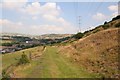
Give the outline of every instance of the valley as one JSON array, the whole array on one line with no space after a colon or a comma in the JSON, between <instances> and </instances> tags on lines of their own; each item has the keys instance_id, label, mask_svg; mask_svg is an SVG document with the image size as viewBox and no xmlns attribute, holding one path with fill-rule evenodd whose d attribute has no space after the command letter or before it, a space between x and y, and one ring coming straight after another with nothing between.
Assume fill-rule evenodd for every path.
<instances>
[{"instance_id":1,"label":"valley","mask_svg":"<svg viewBox=\"0 0 120 80\"><path fill-rule=\"evenodd\" d=\"M117 16L110 21L91 30L87 31L83 33L80 32L76 34L59 39L51 39L52 41L54 41L49 43L49 40L45 41L45 44L40 45L42 44L39 43L35 46L24 48L20 50L15 51L1 54L2 56L2 74L3 78L103 78L119 78L119 72L120 74L119 65L119 51L120 47L119 43L120 25L120 16ZM30 45L29 41L27 40L27 44L26 42L26 39L22 37L23 42L21 43ZM11 43L11 41L4 41L4 43ZM27 37L27 39L31 38ZM18 37L17 40L15 41L18 41ZM58 40L58 42L55 41ZM52 37L53 38L54 34Z\"/></svg>"}]
</instances>

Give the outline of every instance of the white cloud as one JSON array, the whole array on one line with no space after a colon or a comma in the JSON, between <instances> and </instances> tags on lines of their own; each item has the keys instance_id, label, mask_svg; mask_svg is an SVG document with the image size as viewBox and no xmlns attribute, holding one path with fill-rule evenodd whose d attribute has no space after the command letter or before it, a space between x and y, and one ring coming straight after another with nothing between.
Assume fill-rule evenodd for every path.
<instances>
[{"instance_id":1,"label":"white cloud","mask_svg":"<svg viewBox=\"0 0 120 80\"><path fill-rule=\"evenodd\" d=\"M37 15L41 13L41 10L39 2L36 2L29 4L25 7L20 9L20 11L21 11L28 14L33 15Z\"/></svg>"},{"instance_id":2,"label":"white cloud","mask_svg":"<svg viewBox=\"0 0 120 80\"><path fill-rule=\"evenodd\" d=\"M12 32L10 33L16 32L14 33L21 32L23 30L24 32L24 28L22 22L16 22L16 23L6 19L0 19L0 23L2 30L2 32Z\"/></svg>"},{"instance_id":3,"label":"white cloud","mask_svg":"<svg viewBox=\"0 0 120 80\"><path fill-rule=\"evenodd\" d=\"M117 16L118 14L118 5L110 5L109 7L108 5L108 10L112 12L111 13L110 15L106 15L102 13L97 13L91 17L94 18L92 19L99 21L110 20L112 18Z\"/></svg>"},{"instance_id":4,"label":"white cloud","mask_svg":"<svg viewBox=\"0 0 120 80\"><path fill-rule=\"evenodd\" d=\"M118 5L112 5L107 8L111 11L118 11Z\"/></svg>"},{"instance_id":5,"label":"white cloud","mask_svg":"<svg viewBox=\"0 0 120 80\"><path fill-rule=\"evenodd\" d=\"M18 2L15 3L11 2L8 4L7 5L5 1L4 6L6 5L7 6L3 8L12 9L13 9L22 13L23 13L23 14L22 18L23 17L25 18L26 16L31 18L31 22L33 20L40 20L40 19L45 23L43 24L39 24L35 25L35 24L30 25L22 24L22 22L13 22L6 19L7 20L2 20L3 28L4 26L3 31L7 32L6 31L10 32L8 31L15 32L24 32L28 34L28 33L33 34L42 34L47 33L45 34L50 33L75 33L77 30L77 28L73 27L72 24L67 21L62 17L60 15L61 10L60 6L59 6L55 3L46 3L43 5L42 5L38 2L28 3L24 2L24 4L20 4L18 5L17 6ZM15 5L12 5L13 4ZM15 27L17 28L14 28Z\"/></svg>"},{"instance_id":6,"label":"white cloud","mask_svg":"<svg viewBox=\"0 0 120 80\"><path fill-rule=\"evenodd\" d=\"M52 3L48 2L50 3L44 3L46 4L42 5L38 2L27 3L27 0L22 0L21 2L17 1L13 2L8 2L4 1L2 4L3 7L9 9L13 9L17 11L21 12L25 14L28 14L32 16L37 16L35 17L39 16L37 17L42 17L46 18L47 16L51 18L52 17L56 17L60 15L61 7L60 9L60 5L59 7L56 3Z\"/></svg>"},{"instance_id":7,"label":"white cloud","mask_svg":"<svg viewBox=\"0 0 120 80\"><path fill-rule=\"evenodd\" d=\"M29 0L2 0L2 2L27 2Z\"/></svg>"},{"instance_id":8,"label":"white cloud","mask_svg":"<svg viewBox=\"0 0 120 80\"><path fill-rule=\"evenodd\" d=\"M45 14L49 14L54 16L58 16L59 14L60 7L59 6L58 7L56 3L46 3L46 4L42 6L43 12L45 12Z\"/></svg>"},{"instance_id":9,"label":"white cloud","mask_svg":"<svg viewBox=\"0 0 120 80\"><path fill-rule=\"evenodd\" d=\"M2 19L4 20L0 19L0 25L2 25L3 29L5 27L9 27L13 29L16 28L21 27L23 25L22 22L19 22L15 23L6 19Z\"/></svg>"},{"instance_id":10,"label":"white cloud","mask_svg":"<svg viewBox=\"0 0 120 80\"><path fill-rule=\"evenodd\" d=\"M43 5L42 5L38 2L34 2L30 4L29 4L25 7L20 9L20 11L21 11L30 15L45 15L58 16L60 11L60 7L56 5L58 4L54 3L47 3Z\"/></svg>"},{"instance_id":11,"label":"white cloud","mask_svg":"<svg viewBox=\"0 0 120 80\"><path fill-rule=\"evenodd\" d=\"M93 19L100 21L104 20L108 17L102 13L95 13L97 14L93 15Z\"/></svg>"},{"instance_id":12,"label":"white cloud","mask_svg":"<svg viewBox=\"0 0 120 80\"><path fill-rule=\"evenodd\" d=\"M70 23L68 26L66 26L63 24L59 25L49 24L35 25L30 25L24 24L21 22L13 22L9 20L5 19L1 20L3 19L0 19L0 26L1 24L3 29L1 30L4 32L13 32L11 33L15 32L18 33L33 34L42 34L57 33L75 33L77 29L78 28L74 28L73 25L72 27Z\"/></svg>"},{"instance_id":13,"label":"white cloud","mask_svg":"<svg viewBox=\"0 0 120 80\"><path fill-rule=\"evenodd\" d=\"M11 0L13 1L7 0L3 0L1 4L2 4L2 7L10 9L18 9L24 7L28 1L29 0L18 0L20 1L16 0Z\"/></svg>"},{"instance_id":14,"label":"white cloud","mask_svg":"<svg viewBox=\"0 0 120 80\"><path fill-rule=\"evenodd\" d=\"M118 12L114 12L112 15L112 17L116 17L118 14Z\"/></svg>"},{"instance_id":15,"label":"white cloud","mask_svg":"<svg viewBox=\"0 0 120 80\"><path fill-rule=\"evenodd\" d=\"M112 15L111 13L110 17L112 17L112 18L117 16L118 14L118 5L111 5L107 8L111 11L112 11Z\"/></svg>"},{"instance_id":16,"label":"white cloud","mask_svg":"<svg viewBox=\"0 0 120 80\"><path fill-rule=\"evenodd\" d=\"M61 27L59 27L55 25L32 25L31 28L32 29L38 32L44 32L42 33L49 32L47 33L55 32L59 32L63 31L63 28Z\"/></svg>"},{"instance_id":17,"label":"white cloud","mask_svg":"<svg viewBox=\"0 0 120 80\"><path fill-rule=\"evenodd\" d=\"M54 16L47 14L49 15L45 14L44 13L43 18L49 21L56 21L57 17L56 19L56 16Z\"/></svg>"},{"instance_id":18,"label":"white cloud","mask_svg":"<svg viewBox=\"0 0 120 80\"><path fill-rule=\"evenodd\" d=\"M63 33L61 34L68 33L75 33L77 29L71 26L63 26L51 25L45 24L47 25L31 25L30 29L31 29L33 34L37 34L35 33L40 34L45 34L56 33L60 34ZM29 31L30 31L30 30L29 29ZM36 32L33 32L34 31Z\"/></svg>"}]
</instances>

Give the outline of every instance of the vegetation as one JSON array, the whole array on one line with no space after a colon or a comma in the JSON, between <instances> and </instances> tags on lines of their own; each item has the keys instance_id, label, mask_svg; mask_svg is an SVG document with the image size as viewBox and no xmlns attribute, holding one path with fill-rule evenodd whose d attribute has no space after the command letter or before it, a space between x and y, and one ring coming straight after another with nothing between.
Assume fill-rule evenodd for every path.
<instances>
[{"instance_id":1,"label":"vegetation","mask_svg":"<svg viewBox=\"0 0 120 80\"><path fill-rule=\"evenodd\" d=\"M109 24L106 24L102 26L104 30L105 29L108 29L110 27Z\"/></svg>"},{"instance_id":2,"label":"vegetation","mask_svg":"<svg viewBox=\"0 0 120 80\"><path fill-rule=\"evenodd\" d=\"M27 46L23 45L19 45L19 47L21 47L25 49L25 50L15 52L12 54L4 54L2 59L4 59L1 61L4 61L2 65L3 67L3 72L2 70L3 77L7 78L12 76L7 75L6 73L7 71L4 70L12 64L14 64L18 63L20 65L13 70L14 69L9 69L10 72L16 74L16 75L12 77L20 77L23 78L23 77L28 78L72 78L97 78L102 77L103 79L106 78L116 78L119 76L118 69L118 50L120 46L118 44L117 38L117 34L118 28L113 28L109 29L107 28L110 28L112 24L113 27L120 27L120 23L114 24L116 22L112 23L106 22L103 24L105 25L99 26L91 30L87 31L83 33L78 33L72 37L63 38L57 41L56 43L55 41L51 42L53 40L47 39L44 41L48 42L46 47L45 45L42 49L41 47L26 49L27 48L36 46L37 45ZM97 34L92 35L87 37L82 40L78 41L77 40L81 38L85 35L89 35L94 33L96 33ZM48 46L48 44L52 44L55 43L58 45L52 45ZM31 59L29 61L28 55L29 55ZM75 44L71 42L74 41L76 40ZM41 52L43 54L39 56L38 56ZM66 45L67 46L60 45L62 44ZM100 31L101 32L97 33L96 32ZM69 46L68 46L65 44L69 44ZM31 63L32 64L27 64L27 63ZM106 29L108 29L109 30L103 30ZM120 18L115 18L118 19ZM112 39L111 37L112 35Z\"/></svg>"},{"instance_id":3,"label":"vegetation","mask_svg":"<svg viewBox=\"0 0 120 80\"><path fill-rule=\"evenodd\" d=\"M87 71L91 72L92 73L100 74L102 77L109 78L118 78L119 75L118 70L119 72L118 67L118 63L119 65L118 60L119 44L117 43L118 37L117 39L118 32L116 32L120 29L116 28L111 28L113 29L104 30L100 32L93 35L87 37L82 40L78 41L77 41L74 43L68 46L63 47L62 46L60 50L61 54L71 59L76 63L77 63L81 66L82 66L87 69ZM111 37L112 35L112 39ZM114 55L114 59L113 57Z\"/></svg>"},{"instance_id":4,"label":"vegetation","mask_svg":"<svg viewBox=\"0 0 120 80\"><path fill-rule=\"evenodd\" d=\"M84 34L80 32L73 36L75 39L79 39L83 37L84 35Z\"/></svg>"},{"instance_id":5,"label":"vegetation","mask_svg":"<svg viewBox=\"0 0 120 80\"><path fill-rule=\"evenodd\" d=\"M30 65L29 67L29 64L28 64L24 66L19 66L19 68L15 68L17 72L15 73L14 71L14 74L19 75L19 77L23 78L24 77L29 78L33 77L31 78L84 78L82 77L86 78L90 78L99 77L98 75L89 73L83 68L73 64L75 63L73 62L72 62L65 57L59 54L57 48L55 47L51 47L49 46L48 48L48 45L44 51L44 54L39 58L38 59L36 58L35 60L31 60ZM9 54L10 57L12 55L19 55L15 57L17 58L21 57L19 58L22 58L22 56L20 57L21 56L18 54L20 53L16 53L14 54ZM37 53L35 52L39 50L35 49L36 50L31 52L35 53ZM8 56L6 55L4 56L2 57L4 58ZM6 75L6 73L3 73L7 76L9 77L8 74ZM6 61L3 62L6 64ZM23 52L26 53L26 51ZM41 51L40 49L39 51ZM21 54L23 55L23 53ZM11 70L10 72L12 72ZM15 75L14 77L16 77Z\"/></svg>"},{"instance_id":6,"label":"vegetation","mask_svg":"<svg viewBox=\"0 0 120 80\"><path fill-rule=\"evenodd\" d=\"M10 78L10 77L7 73L6 75L6 71L4 69L2 72L2 77L5 78Z\"/></svg>"},{"instance_id":7,"label":"vegetation","mask_svg":"<svg viewBox=\"0 0 120 80\"><path fill-rule=\"evenodd\" d=\"M106 22L105 20L104 25L107 24L107 20Z\"/></svg>"},{"instance_id":8,"label":"vegetation","mask_svg":"<svg viewBox=\"0 0 120 80\"><path fill-rule=\"evenodd\" d=\"M12 43L2 43L1 46L12 46Z\"/></svg>"},{"instance_id":9,"label":"vegetation","mask_svg":"<svg viewBox=\"0 0 120 80\"><path fill-rule=\"evenodd\" d=\"M58 51L56 47L53 47L47 46L45 51L44 53L39 60L36 60L37 64L37 67L36 65L33 69L32 67L32 72L27 75L26 77L30 77L32 76L34 78L84 78L82 77L87 78L98 77L97 75L93 74L91 74L85 71L84 68L80 67L79 67L76 65L74 65L74 62L72 62L65 57L58 53Z\"/></svg>"},{"instance_id":10,"label":"vegetation","mask_svg":"<svg viewBox=\"0 0 120 80\"><path fill-rule=\"evenodd\" d=\"M112 19L112 21L120 19L120 15L117 16Z\"/></svg>"},{"instance_id":11,"label":"vegetation","mask_svg":"<svg viewBox=\"0 0 120 80\"><path fill-rule=\"evenodd\" d=\"M42 47L40 46L38 47L37 47L26 49L19 51L13 52L8 54L4 54L2 55L2 59L3 63L2 64L2 68L5 69L12 64L14 64L18 63L18 61L21 57L21 56L23 53L24 51L24 54L29 55L29 53L33 53L31 54L37 53L38 49L40 51L42 51ZM39 53L40 55L40 52Z\"/></svg>"},{"instance_id":12,"label":"vegetation","mask_svg":"<svg viewBox=\"0 0 120 80\"><path fill-rule=\"evenodd\" d=\"M9 42L11 43L7 42L9 43L2 43L1 46L11 46L15 44L19 44L19 42Z\"/></svg>"},{"instance_id":13,"label":"vegetation","mask_svg":"<svg viewBox=\"0 0 120 80\"><path fill-rule=\"evenodd\" d=\"M101 30L98 29L92 32L95 33Z\"/></svg>"},{"instance_id":14,"label":"vegetation","mask_svg":"<svg viewBox=\"0 0 120 80\"><path fill-rule=\"evenodd\" d=\"M120 27L120 22L116 24L115 27Z\"/></svg>"},{"instance_id":15,"label":"vegetation","mask_svg":"<svg viewBox=\"0 0 120 80\"><path fill-rule=\"evenodd\" d=\"M21 56L21 58L19 60L18 64L20 65L21 64L25 64L30 63L30 62L26 54L23 53Z\"/></svg>"},{"instance_id":16,"label":"vegetation","mask_svg":"<svg viewBox=\"0 0 120 80\"><path fill-rule=\"evenodd\" d=\"M30 41L28 40L32 40L28 37L18 36L13 36L12 38L16 41L21 42L25 42L26 40Z\"/></svg>"}]
</instances>

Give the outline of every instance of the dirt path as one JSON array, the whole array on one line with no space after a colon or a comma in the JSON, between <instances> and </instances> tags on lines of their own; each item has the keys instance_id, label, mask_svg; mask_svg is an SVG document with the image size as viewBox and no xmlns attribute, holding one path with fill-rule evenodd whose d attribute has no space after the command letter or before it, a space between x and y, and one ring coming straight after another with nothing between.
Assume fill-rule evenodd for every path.
<instances>
[{"instance_id":1,"label":"dirt path","mask_svg":"<svg viewBox=\"0 0 120 80\"><path fill-rule=\"evenodd\" d=\"M59 54L57 52L57 48L53 47L46 47L46 48L43 55L41 57L37 62L37 66L35 66L31 73L26 76L27 77L42 78L86 78L95 77L95 75L90 74L86 72L82 69L80 67L76 66L69 61L65 58Z\"/></svg>"}]
</instances>

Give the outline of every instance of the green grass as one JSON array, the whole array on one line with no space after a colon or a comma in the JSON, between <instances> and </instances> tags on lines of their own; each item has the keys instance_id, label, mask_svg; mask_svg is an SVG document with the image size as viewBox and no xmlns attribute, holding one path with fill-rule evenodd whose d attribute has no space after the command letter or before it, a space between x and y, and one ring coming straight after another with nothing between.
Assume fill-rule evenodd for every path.
<instances>
[{"instance_id":1,"label":"green grass","mask_svg":"<svg viewBox=\"0 0 120 80\"><path fill-rule=\"evenodd\" d=\"M10 43L14 41L10 40L0 40L2 44L3 43Z\"/></svg>"},{"instance_id":2,"label":"green grass","mask_svg":"<svg viewBox=\"0 0 120 80\"><path fill-rule=\"evenodd\" d=\"M24 53L29 55L29 53L33 53L37 52L38 49L42 47L34 47L36 48L23 49L25 50L17 51L12 53L4 54L2 56L2 69L4 69L11 65L12 64L16 63L16 61L17 63L19 58L20 58L23 53L24 51Z\"/></svg>"},{"instance_id":3,"label":"green grass","mask_svg":"<svg viewBox=\"0 0 120 80\"><path fill-rule=\"evenodd\" d=\"M25 78L25 77L28 78L92 78L99 77L95 74L92 74L87 72L86 70L85 72L85 69L79 66L75 65L76 64L72 62L68 59L62 55L58 53L58 51L56 47L47 46L43 53L43 55L41 57L31 61L32 62L28 65L20 66L21 67L16 67L16 71L17 70L15 74L19 75L16 77L22 78L20 77ZM12 54L7 54L3 56L3 68L5 68L9 66L9 65L14 63L16 62L15 58L19 58L23 51L19 51ZM39 48L35 47L37 48L33 48L25 50L24 51L26 54L30 52L28 51L36 52L36 51L41 48ZM26 67L28 68L25 68Z\"/></svg>"},{"instance_id":4,"label":"green grass","mask_svg":"<svg viewBox=\"0 0 120 80\"><path fill-rule=\"evenodd\" d=\"M42 56L38 61L38 63L36 67L34 67L34 69L30 74L29 73L27 77L31 77L31 76L35 78L40 78L38 77L43 78L89 78L96 77L96 76L95 74L91 74L87 72L82 68L75 65L66 58L61 55L57 53L57 48L53 47L47 47L46 50Z\"/></svg>"}]
</instances>

